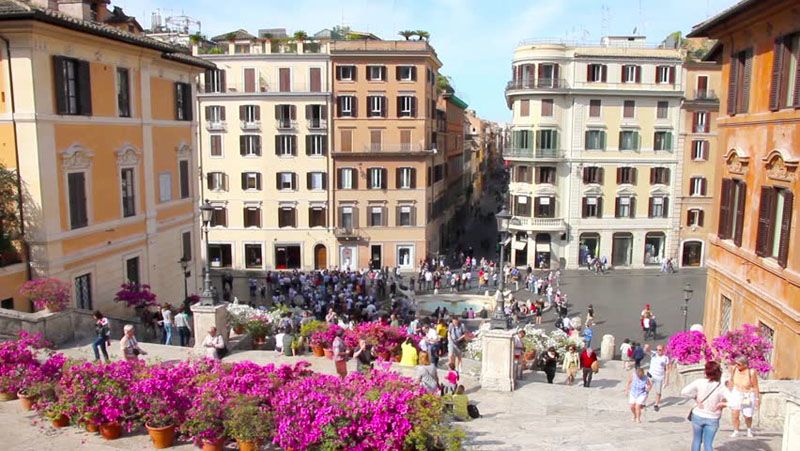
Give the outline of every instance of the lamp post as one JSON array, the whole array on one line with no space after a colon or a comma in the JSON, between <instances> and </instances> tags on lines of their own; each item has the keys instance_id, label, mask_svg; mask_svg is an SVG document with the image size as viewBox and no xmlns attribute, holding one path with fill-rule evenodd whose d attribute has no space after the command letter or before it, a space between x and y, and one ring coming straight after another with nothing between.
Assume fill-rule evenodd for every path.
<instances>
[{"instance_id":1,"label":"lamp post","mask_svg":"<svg viewBox=\"0 0 800 451\"><path fill-rule=\"evenodd\" d=\"M188 285L187 280L189 276L190 278L191 273L188 269L189 261L183 256L179 262L183 271L184 279L184 300L188 299Z\"/></svg>"},{"instance_id":2,"label":"lamp post","mask_svg":"<svg viewBox=\"0 0 800 451\"><path fill-rule=\"evenodd\" d=\"M206 200L200 207L202 221L206 248L206 259L203 291L200 300L200 305L210 306L215 304L215 299L211 289L210 268L209 243L208 238L208 231L214 210L213 206L208 202L210 201Z\"/></svg>"},{"instance_id":3,"label":"lamp post","mask_svg":"<svg viewBox=\"0 0 800 451\"><path fill-rule=\"evenodd\" d=\"M684 305L681 307L684 318L684 331L688 330L688 306L693 294L693 290L690 284L688 282L683 289L684 299Z\"/></svg>"},{"instance_id":4,"label":"lamp post","mask_svg":"<svg viewBox=\"0 0 800 451\"><path fill-rule=\"evenodd\" d=\"M500 272L498 275L500 280L499 288L496 295L495 309L492 316L491 325L491 329L502 329L504 330L509 328L509 323L508 318L505 313L504 306L505 302L504 295L505 282L504 273L505 247L505 241L511 216L505 205L500 212L496 214L497 225L500 236L500 261L497 267Z\"/></svg>"}]
</instances>

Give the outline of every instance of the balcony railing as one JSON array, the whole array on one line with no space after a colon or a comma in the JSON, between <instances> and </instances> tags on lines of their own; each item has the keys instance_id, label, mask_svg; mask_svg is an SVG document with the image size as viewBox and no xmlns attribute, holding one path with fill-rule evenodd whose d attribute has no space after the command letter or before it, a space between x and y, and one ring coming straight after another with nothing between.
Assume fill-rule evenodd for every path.
<instances>
[{"instance_id":1,"label":"balcony railing","mask_svg":"<svg viewBox=\"0 0 800 451\"><path fill-rule=\"evenodd\" d=\"M210 131L226 131L227 126L226 122L222 121L216 121L212 122L207 122L206 128Z\"/></svg>"},{"instance_id":2,"label":"balcony railing","mask_svg":"<svg viewBox=\"0 0 800 451\"><path fill-rule=\"evenodd\" d=\"M387 144L371 143L365 144L362 148L361 152L373 152L377 153L384 152L422 152L431 150L425 148L424 143L393 143Z\"/></svg>"},{"instance_id":3,"label":"balcony railing","mask_svg":"<svg viewBox=\"0 0 800 451\"><path fill-rule=\"evenodd\" d=\"M276 128L280 130L292 130L296 128L297 126L297 122L293 120L281 119L280 119L276 121Z\"/></svg>"},{"instance_id":4,"label":"balcony railing","mask_svg":"<svg viewBox=\"0 0 800 451\"><path fill-rule=\"evenodd\" d=\"M324 119L309 119L307 123L308 128L312 130L316 130L327 129L327 121Z\"/></svg>"},{"instance_id":5,"label":"balcony railing","mask_svg":"<svg viewBox=\"0 0 800 451\"><path fill-rule=\"evenodd\" d=\"M510 222L510 226L525 229L548 230L562 230L566 229L565 221L561 218L534 218L522 216L514 216Z\"/></svg>"},{"instance_id":6,"label":"balcony railing","mask_svg":"<svg viewBox=\"0 0 800 451\"><path fill-rule=\"evenodd\" d=\"M535 79L512 80L507 85L506 90L535 89L565 89L569 88L567 81L564 79L541 78L534 80Z\"/></svg>"},{"instance_id":7,"label":"balcony railing","mask_svg":"<svg viewBox=\"0 0 800 451\"><path fill-rule=\"evenodd\" d=\"M693 100L697 100L718 101L718 98L714 90L707 89L703 90L694 90L694 95Z\"/></svg>"},{"instance_id":8,"label":"balcony railing","mask_svg":"<svg viewBox=\"0 0 800 451\"><path fill-rule=\"evenodd\" d=\"M334 229L334 234L336 238L343 239L358 239L360 236L358 228L346 227L340 227Z\"/></svg>"},{"instance_id":9,"label":"balcony railing","mask_svg":"<svg viewBox=\"0 0 800 451\"><path fill-rule=\"evenodd\" d=\"M249 131L253 131L260 130L261 128L261 122L259 121L240 121L240 126L242 130Z\"/></svg>"},{"instance_id":10,"label":"balcony railing","mask_svg":"<svg viewBox=\"0 0 800 451\"><path fill-rule=\"evenodd\" d=\"M696 124L693 129L694 134L695 133L708 133L709 131L709 127L705 124Z\"/></svg>"},{"instance_id":11,"label":"balcony railing","mask_svg":"<svg viewBox=\"0 0 800 451\"><path fill-rule=\"evenodd\" d=\"M538 159L559 159L564 158L564 150L560 149L541 149L519 148L506 148L503 152L503 158L515 158Z\"/></svg>"}]
</instances>

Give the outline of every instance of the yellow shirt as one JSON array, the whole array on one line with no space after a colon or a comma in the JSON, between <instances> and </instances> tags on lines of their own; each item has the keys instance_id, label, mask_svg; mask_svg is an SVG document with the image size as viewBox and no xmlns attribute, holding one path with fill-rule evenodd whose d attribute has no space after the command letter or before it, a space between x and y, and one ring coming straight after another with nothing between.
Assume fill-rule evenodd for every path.
<instances>
[{"instance_id":1,"label":"yellow shirt","mask_svg":"<svg viewBox=\"0 0 800 451\"><path fill-rule=\"evenodd\" d=\"M446 337L447 333L447 328L445 325L441 324L437 324L436 326L436 330L440 338L443 339Z\"/></svg>"},{"instance_id":2,"label":"yellow shirt","mask_svg":"<svg viewBox=\"0 0 800 451\"><path fill-rule=\"evenodd\" d=\"M406 366L416 366L418 359L418 354L416 349L413 344L409 343L403 343L401 346L401 351L402 351L400 364Z\"/></svg>"}]
</instances>

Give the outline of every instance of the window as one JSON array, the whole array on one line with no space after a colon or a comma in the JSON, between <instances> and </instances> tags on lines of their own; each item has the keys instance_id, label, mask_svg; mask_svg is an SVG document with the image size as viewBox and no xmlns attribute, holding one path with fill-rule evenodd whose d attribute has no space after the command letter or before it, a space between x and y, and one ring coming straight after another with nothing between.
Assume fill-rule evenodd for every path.
<instances>
[{"instance_id":1,"label":"window","mask_svg":"<svg viewBox=\"0 0 800 451\"><path fill-rule=\"evenodd\" d=\"M336 67L336 79L342 81L356 81L356 67L352 65L340 65Z\"/></svg>"},{"instance_id":2,"label":"window","mask_svg":"<svg viewBox=\"0 0 800 451\"><path fill-rule=\"evenodd\" d=\"M623 83L641 83L641 66L635 65L622 65L622 75L621 79Z\"/></svg>"},{"instance_id":3,"label":"window","mask_svg":"<svg viewBox=\"0 0 800 451\"><path fill-rule=\"evenodd\" d=\"M206 106L205 111L206 119L209 124L217 124L221 123L225 121L225 106Z\"/></svg>"},{"instance_id":4,"label":"window","mask_svg":"<svg viewBox=\"0 0 800 451\"><path fill-rule=\"evenodd\" d=\"M263 264L262 251L262 244L244 244L245 262L246 268L262 268Z\"/></svg>"},{"instance_id":5,"label":"window","mask_svg":"<svg viewBox=\"0 0 800 451\"><path fill-rule=\"evenodd\" d=\"M534 199L534 208L535 206L534 216L538 218L555 218L555 197L549 196L539 196Z\"/></svg>"},{"instance_id":6,"label":"window","mask_svg":"<svg viewBox=\"0 0 800 451\"><path fill-rule=\"evenodd\" d=\"M92 310L93 308L91 274L87 273L79 276L74 279L75 292L76 296L76 305L77 309Z\"/></svg>"},{"instance_id":7,"label":"window","mask_svg":"<svg viewBox=\"0 0 800 451\"><path fill-rule=\"evenodd\" d=\"M370 151L377 152L381 151L382 143L382 130L378 129L372 129L368 132L370 133Z\"/></svg>"},{"instance_id":8,"label":"window","mask_svg":"<svg viewBox=\"0 0 800 451\"><path fill-rule=\"evenodd\" d=\"M533 132L529 130L513 130L512 133L512 147L515 148L532 149L532 136Z\"/></svg>"},{"instance_id":9,"label":"window","mask_svg":"<svg viewBox=\"0 0 800 451\"><path fill-rule=\"evenodd\" d=\"M190 181L189 160L179 160L179 182L180 198L185 199L190 197Z\"/></svg>"},{"instance_id":10,"label":"window","mask_svg":"<svg viewBox=\"0 0 800 451\"><path fill-rule=\"evenodd\" d=\"M291 172L278 172L277 175L277 190L296 190L296 174Z\"/></svg>"},{"instance_id":11,"label":"window","mask_svg":"<svg viewBox=\"0 0 800 451\"><path fill-rule=\"evenodd\" d=\"M720 323L720 335L723 335L729 331L731 326L732 307L732 303L731 299L721 294Z\"/></svg>"},{"instance_id":12,"label":"window","mask_svg":"<svg viewBox=\"0 0 800 451\"><path fill-rule=\"evenodd\" d=\"M800 33L795 33L791 35L779 37L775 42L773 58L772 77L770 89L770 110L775 111L781 108L794 107L800 107L800 66L799 62L800 56Z\"/></svg>"},{"instance_id":13,"label":"window","mask_svg":"<svg viewBox=\"0 0 800 451\"><path fill-rule=\"evenodd\" d=\"M690 185L689 190L690 196L705 196L706 194L707 180L703 177L690 177Z\"/></svg>"},{"instance_id":14,"label":"window","mask_svg":"<svg viewBox=\"0 0 800 451\"><path fill-rule=\"evenodd\" d=\"M159 198L160 202L167 202L172 200L172 182L171 173L167 172L159 174Z\"/></svg>"},{"instance_id":15,"label":"window","mask_svg":"<svg viewBox=\"0 0 800 451\"><path fill-rule=\"evenodd\" d=\"M369 189L386 189L385 169L381 168L369 168L368 173Z\"/></svg>"},{"instance_id":16,"label":"window","mask_svg":"<svg viewBox=\"0 0 800 451\"><path fill-rule=\"evenodd\" d=\"M397 168L396 172L397 182L396 184L398 189L414 189L416 186L416 169L412 168Z\"/></svg>"},{"instance_id":17,"label":"window","mask_svg":"<svg viewBox=\"0 0 800 451\"><path fill-rule=\"evenodd\" d=\"M537 86L544 88L552 88L565 87L560 85L559 84L559 65L557 64L541 63L538 68L538 79ZM530 79L528 86L531 86L530 82L532 82L533 75L532 74L533 65L529 65L529 69L531 73L529 77Z\"/></svg>"},{"instance_id":18,"label":"window","mask_svg":"<svg viewBox=\"0 0 800 451\"><path fill-rule=\"evenodd\" d=\"M530 114L530 100L528 99L522 99L520 100L519 101L519 106L520 116L523 117L528 117Z\"/></svg>"},{"instance_id":19,"label":"window","mask_svg":"<svg viewBox=\"0 0 800 451\"><path fill-rule=\"evenodd\" d=\"M243 210L243 224L245 228L261 228L261 209L258 207L245 207Z\"/></svg>"},{"instance_id":20,"label":"window","mask_svg":"<svg viewBox=\"0 0 800 451\"><path fill-rule=\"evenodd\" d=\"M397 206L397 226L416 226L415 210L414 206L403 205Z\"/></svg>"},{"instance_id":21,"label":"window","mask_svg":"<svg viewBox=\"0 0 800 451\"><path fill-rule=\"evenodd\" d=\"M434 183L441 181L444 177L444 169L443 164L439 164L434 166Z\"/></svg>"},{"instance_id":22,"label":"window","mask_svg":"<svg viewBox=\"0 0 800 451\"><path fill-rule=\"evenodd\" d=\"M557 130L551 130L544 129L536 131L536 149L549 150L554 150L558 148L558 134Z\"/></svg>"},{"instance_id":23,"label":"window","mask_svg":"<svg viewBox=\"0 0 800 451\"><path fill-rule=\"evenodd\" d=\"M670 182L670 169L663 167L655 167L650 169L650 185L659 184L668 185Z\"/></svg>"},{"instance_id":24,"label":"window","mask_svg":"<svg viewBox=\"0 0 800 451\"><path fill-rule=\"evenodd\" d=\"M344 189L348 190L353 189L357 189L357 171L353 168L339 168L338 171L338 189Z\"/></svg>"},{"instance_id":25,"label":"window","mask_svg":"<svg viewBox=\"0 0 800 451\"><path fill-rule=\"evenodd\" d=\"M227 181L227 177L225 173L219 172L210 172L206 174L207 182L207 188L212 191L228 191Z\"/></svg>"},{"instance_id":26,"label":"window","mask_svg":"<svg viewBox=\"0 0 800 451\"><path fill-rule=\"evenodd\" d=\"M337 97L337 109L338 117L356 117L356 97L351 95L341 95Z\"/></svg>"},{"instance_id":27,"label":"window","mask_svg":"<svg viewBox=\"0 0 800 451\"><path fill-rule=\"evenodd\" d=\"M704 221L704 211L700 209L689 209L687 213L687 226L692 227L703 227Z\"/></svg>"},{"instance_id":28,"label":"window","mask_svg":"<svg viewBox=\"0 0 800 451\"><path fill-rule=\"evenodd\" d=\"M291 92L292 79L291 72L291 68L281 67L278 72L279 76L279 92Z\"/></svg>"},{"instance_id":29,"label":"window","mask_svg":"<svg viewBox=\"0 0 800 451\"><path fill-rule=\"evenodd\" d=\"M367 96L368 113L368 117L385 117L385 105L386 101L384 96L376 95Z\"/></svg>"},{"instance_id":30,"label":"window","mask_svg":"<svg viewBox=\"0 0 800 451\"><path fill-rule=\"evenodd\" d=\"M188 83L175 82L175 116L176 120L185 121L192 121L192 92L191 85Z\"/></svg>"},{"instance_id":31,"label":"window","mask_svg":"<svg viewBox=\"0 0 800 451\"><path fill-rule=\"evenodd\" d=\"M606 132L602 130L586 130L585 142L586 140L585 146L586 150L605 150L606 142Z\"/></svg>"},{"instance_id":32,"label":"window","mask_svg":"<svg viewBox=\"0 0 800 451\"><path fill-rule=\"evenodd\" d=\"M322 172L308 172L307 175L307 189L312 190L323 190L327 188L326 174Z\"/></svg>"},{"instance_id":33,"label":"window","mask_svg":"<svg viewBox=\"0 0 800 451\"><path fill-rule=\"evenodd\" d=\"M762 257L775 258L782 267L786 267L788 259L789 243L792 214L793 198L793 193L785 188L762 186L761 191L756 249L756 254Z\"/></svg>"},{"instance_id":34,"label":"window","mask_svg":"<svg viewBox=\"0 0 800 451\"><path fill-rule=\"evenodd\" d=\"M261 174L257 172L246 172L241 174L242 190L262 190L261 178Z\"/></svg>"},{"instance_id":35,"label":"window","mask_svg":"<svg viewBox=\"0 0 800 451\"><path fill-rule=\"evenodd\" d=\"M709 141L703 140L692 140L692 159L696 161L707 161L709 157L708 155L709 147Z\"/></svg>"},{"instance_id":36,"label":"window","mask_svg":"<svg viewBox=\"0 0 800 451\"><path fill-rule=\"evenodd\" d=\"M413 96L398 96L397 99L397 109L398 107L397 116L400 117L416 117L416 98Z\"/></svg>"},{"instance_id":37,"label":"window","mask_svg":"<svg viewBox=\"0 0 800 451\"><path fill-rule=\"evenodd\" d=\"M669 106L669 102L665 101L658 101L657 103L656 114L657 119L666 119L668 118Z\"/></svg>"},{"instance_id":38,"label":"window","mask_svg":"<svg viewBox=\"0 0 800 451\"><path fill-rule=\"evenodd\" d=\"M619 150L639 150L639 135L637 131L629 130L620 131L619 138Z\"/></svg>"},{"instance_id":39,"label":"window","mask_svg":"<svg viewBox=\"0 0 800 451\"><path fill-rule=\"evenodd\" d=\"M376 66L372 65L367 67L367 80L372 81L385 81L386 67L384 66Z\"/></svg>"},{"instance_id":40,"label":"window","mask_svg":"<svg viewBox=\"0 0 800 451\"><path fill-rule=\"evenodd\" d=\"M600 64L587 64L587 82L606 82L607 74L607 66Z\"/></svg>"},{"instance_id":41,"label":"window","mask_svg":"<svg viewBox=\"0 0 800 451\"><path fill-rule=\"evenodd\" d=\"M278 214L278 226L282 228L287 227L296 227L296 212L295 208L291 207L280 207Z\"/></svg>"},{"instance_id":42,"label":"window","mask_svg":"<svg viewBox=\"0 0 800 451\"><path fill-rule=\"evenodd\" d=\"M635 218L635 198L628 196L621 196L616 198L615 207L615 218Z\"/></svg>"},{"instance_id":43,"label":"window","mask_svg":"<svg viewBox=\"0 0 800 451\"><path fill-rule=\"evenodd\" d=\"M635 101L633 100L625 100L623 104L623 118L634 118L635 116Z\"/></svg>"},{"instance_id":44,"label":"window","mask_svg":"<svg viewBox=\"0 0 800 451\"><path fill-rule=\"evenodd\" d=\"M313 156L323 156L327 154L327 135L306 135L306 155Z\"/></svg>"},{"instance_id":45,"label":"window","mask_svg":"<svg viewBox=\"0 0 800 451\"><path fill-rule=\"evenodd\" d=\"M618 167L616 172L617 184L636 184L636 180L637 172L636 168L630 167Z\"/></svg>"},{"instance_id":46,"label":"window","mask_svg":"<svg viewBox=\"0 0 800 451\"><path fill-rule=\"evenodd\" d=\"M704 111L698 111L693 114L693 118L692 133L709 133L709 113Z\"/></svg>"},{"instance_id":47,"label":"window","mask_svg":"<svg viewBox=\"0 0 800 451\"><path fill-rule=\"evenodd\" d=\"M384 226L384 208L377 206L371 206L367 209L369 210L368 222L368 226Z\"/></svg>"},{"instance_id":48,"label":"window","mask_svg":"<svg viewBox=\"0 0 800 451\"><path fill-rule=\"evenodd\" d=\"M591 166L589 167L583 167L583 184L603 184L604 169L600 167Z\"/></svg>"},{"instance_id":49,"label":"window","mask_svg":"<svg viewBox=\"0 0 800 451\"><path fill-rule=\"evenodd\" d=\"M210 135L210 156L215 157L223 157L222 146L222 135Z\"/></svg>"},{"instance_id":50,"label":"window","mask_svg":"<svg viewBox=\"0 0 800 451\"><path fill-rule=\"evenodd\" d=\"M738 52L732 55L730 61L729 80L727 104L727 113L731 115L748 112L752 71L753 49L749 49Z\"/></svg>"},{"instance_id":51,"label":"window","mask_svg":"<svg viewBox=\"0 0 800 451\"><path fill-rule=\"evenodd\" d=\"M296 113L296 105L289 105L281 104L279 105L275 105L275 118L277 122L277 127L280 129L289 129L295 127Z\"/></svg>"},{"instance_id":52,"label":"window","mask_svg":"<svg viewBox=\"0 0 800 451\"><path fill-rule=\"evenodd\" d=\"M70 228L75 229L87 226L88 220L86 190L86 174L83 172L70 172L67 176L69 209L70 219Z\"/></svg>"},{"instance_id":53,"label":"window","mask_svg":"<svg viewBox=\"0 0 800 451\"><path fill-rule=\"evenodd\" d=\"M306 119L308 122L308 127L314 129L326 128L327 110L326 105L306 105Z\"/></svg>"},{"instance_id":54,"label":"window","mask_svg":"<svg viewBox=\"0 0 800 451\"><path fill-rule=\"evenodd\" d=\"M123 217L130 217L136 215L135 186L134 168L122 168L120 172L122 201L122 207Z\"/></svg>"},{"instance_id":55,"label":"window","mask_svg":"<svg viewBox=\"0 0 800 451\"><path fill-rule=\"evenodd\" d=\"M583 197L582 202L582 218L588 218L592 217L597 218L602 218L602 197Z\"/></svg>"},{"instance_id":56,"label":"window","mask_svg":"<svg viewBox=\"0 0 800 451\"><path fill-rule=\"evenodd\" d=\"M326 218L326 209L322 207L310 207L308 212L309 216L309 227L326 227L327 223Z\"/></svg>"},{"instance_id":57,"label":"window","mask_svg":"<svg viewBox=\"0 0 800 451\"><path fill-rule=\"evenodd\" d=\"M353 229L358 227L358 224L356 214L357 211L355 207L349 206L340 207L340 219L339 224L341 228L348 229Z\"/></svg>"},{"instance_id":58,"label":"window","mask_svg":"<svg viewBox=\"0 0 800 451\"><path fill-rule=\"evenodd\" d=\"M60 56L53 56L54 68L56 105L56 113L66 115L92 115L91 94L90 69L89 62Z\"/></svg>"},{"instance_id":59,"label":"window","mask_svg":"<svg viewBox=\"0 0 800 451\"><path fill-rule=\"evenodd\" d=\"M296 135L275 135L275 151L276 155L285 157L288 156L296 156Z\"/></svg>"},{"instance_id":60,"label":"window","mask_svg":"<svg viewBox=\"0 0 800 451\"><path fill-rule=\"evenodd\" d=\"M257 124L260 120L260 106L256 105L241 105L239 108L239 112L240 120L245 124L242 126L248 126L251 124Z\"/></svg>"},{"instance_id":61,"label":"window","mask_svg":"<svg viewBox=\"0 0 800 451\"><path fill-rule=\"evenodd\" d=\"M649 218L668 218L669 214L669 210L668 206L669 202L669 198L665 196L651 196L649 200Z\"/></svg>"},{"instance_id":62,"label":"window","mask_svg":"<svg viewBox=\"0 0 800 451\"><path fill-rule=\"evenodd\" d=\"M131 117L130 100L130 90L129 71L125 68L117 68L116 73L117 103L119 117Z\"/></svg>"},{"instance_id":63,"label":"window","mask_svg":"<svg viewBox=\"0 0 800 451\"><path fill-rule=\"evenodd\" d=\"M235 44L234 49L234 53L237 54L246 54L250 53L250 45L248 44Z\"/></svg>"},{"instance_id":64,"label":"window","mask_svg":"<svg viewBox=\"0 0 800 451\"><path fill-rule=\"evenodd\" d=\"M672 151L672 133L665 131L658 131L654 133L654 151Z\"/></svg>"},{"instance_id":65,"label":"window","mask_svg":"<svg viewBox=\"0 0 800 451\"><path fill-rule=\"evenodd\" d=\"M298 269L301 265L301 245L293 245L289 246L275 246L275 255L274 260L276 269L282 270L291 269Z\"/></svg>"},{"instance_id":66,"label":"window","mask_svg":"<svg viewBox=\"0 0 800 451\"><path fill-rule=\"evenodd\" d=\"M592 99L590 100L589 111L589 117L595 118L599 118L601 115L601 100L599 99Z\"/></svg>"},{"instance_id":67,"label":"window","mask_svg":"<svg viewBox=\"0 0 800 451\"><path fill-rule=\"evenodd\" d=\"M661 84L675 84L675 66L656 66L656 83Z\"/></svg>"},{"instance_id":68,"label":"window","mask_svg":"<svg viewBox=\"0 0 800 451\"><path fill-rule=\"evenodd\" d=\"M741 246L742 240L744 220L744 212L746 207L746 183L737 179L730 179L724 178L722 181L719 217L718 236L721 239L732 239L735 245ZM767 205L767 202L762 202L761 207Z\"/></svg>"},{"instance_id":69,"label":"window","mask_svg":"<svg viewBox=\"0 0 800 451\"><path fill-rule=\"evenodd\" d=\"M210 227L227 227L227 209L222 206L214 206L210 223Z\"/></svg>"},{"instance_id":70,"label":"window","mask_svg":"<svg viewBox=\"0 0 800 451\"><path fill-rule=\"evenodd\" d=\"M225 83L225 70L216 70L212 69L210 70L206 70L205 75L205 93L221 93L225 92L226 88Z\"/></svg>"},{"instance_id":71,"label":"window","mask_svg":"<svg viewBox=\"0 0 800 451\"><path fill-rule=\"evenodd\" d=\"M192 260L192 244L191 233L192 232L188 231L181 234L182 251L182 260L187 261L187 262Z\"/></svg>"},{"instance_id":72,"label":"window","mask_svg":"<svg viewBox=\"0 0 800 451\"><path fill-rule=\"evenodd\" d=\"M232 264L232 249L230 244L212 244L214 243L208 245L208 258L209 258L211 267L216 268L229 268Z\"/></svg>"},{"instance_id":73,"label":"window","mask_svg":"<svg viewBox=\"0 0 800 451\"><path fill-rule=\"evenodd\" d=\"M397 80L402 81L416 81L416 66L397 66L396 70L397 72Z\"/></svg>"},{"instance_id":74,"label":"window","mask_svg":"<svg viewBox=\"0 0 800 451\"><path fill-rule=\"evenodd\" d=\"M240 155L248 157L259 156L261 155L261 135L240 135Z\"/></svg>"},{"instance_id":75,"label":"window","mask_svg":"<svg viewBox=\"0 0 800 451\"><path fill-rule=\"evenodd\" d=\"M557 172L556 167L548 166L541 166L537 168L537 177L536 184L555 184L556 182Z\"/></svg>"},{"instance_id":76,"label":"window","mask_svg":"<svg viewBox=\"0 0 800 451\"><path fill-rule=\"evenodd\" d=\"M554 99L541 99L541 117L552 117L554 114Z\"/></svg>"},{"instance_id":77,"label":"window","mask_svg":"<svg viewBox=\"0 0 800 451\"><path fill-rule=\"evenodd\" d=\"M411 142L412 140L412 130L404 129L400 129L400 146L402 151L412 151L412 146Z\"/></svg>"},{"instance_id":78,"label":"window","mask_svg":"<svg viewBox=\"0 0 800 451\"><path fill-rule=\"evenodd\" d=\"M531 216L531 200L530 196L514 196L513 214L516 216L529 217Z\"/></svg>"}]
</instances>

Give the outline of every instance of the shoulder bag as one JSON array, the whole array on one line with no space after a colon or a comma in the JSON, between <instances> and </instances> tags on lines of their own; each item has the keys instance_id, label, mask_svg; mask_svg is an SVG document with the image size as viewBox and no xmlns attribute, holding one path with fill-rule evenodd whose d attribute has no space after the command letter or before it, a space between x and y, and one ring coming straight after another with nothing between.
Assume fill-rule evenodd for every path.
<instances>
[{"instance_id":1,"label":"shoulder bag","mask_svg":"<svg viewBox=\"0 0 800 451\"><path fill-rule=\"evenodd\" d=\"M720 385L722 383L718 382L717 386L715 386L713 390L706 395L700 403L701 404L705 402L717 389ZM693 416L693 412L694 406L690 411L687 417L687 421L692 421Z\"/></svg>"}]
</instances>

